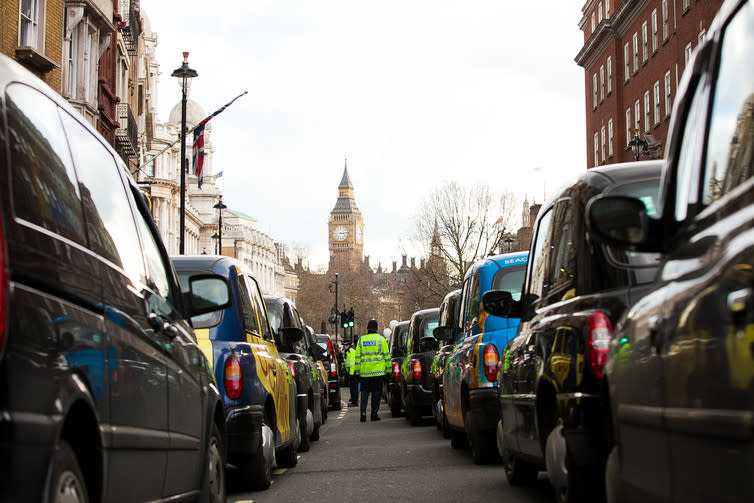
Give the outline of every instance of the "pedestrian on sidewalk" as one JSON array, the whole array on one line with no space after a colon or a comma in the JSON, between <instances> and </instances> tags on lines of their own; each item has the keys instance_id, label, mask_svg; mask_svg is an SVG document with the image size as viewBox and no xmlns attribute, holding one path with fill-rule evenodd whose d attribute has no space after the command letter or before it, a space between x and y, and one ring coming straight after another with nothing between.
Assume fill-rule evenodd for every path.
<instances>
[{"instance_id":1,"label":"pedestrian on sidewalk","mask_svg":"<svg viewBox=\"0 0 754 503\"><path fill-rule=\"evenodd\" d=\"M360 421L365 423L367 403L370 394L371 396L371 421L380 421L378 414L383 377L389 372L391 358L386 339L378 331L378 322L372 318L367 325L367 334L361 336L356 345L356 360L355 371L359 376L361 388Z\"/></svg>"},{"instance_id":2,"label":"pedestrian on sidewalk","mask_svg":"<svg viewBox=\"0 0 754 503\"><path fill-rule=\"evenodd\" d=\"M348 371L348 381L350 389L350 395L349 406L354 406L358 405L358 397L359 377L356 373L356 350L348 340L344 344L346 357L345 364Z\"/></svg>"}]
</instances>

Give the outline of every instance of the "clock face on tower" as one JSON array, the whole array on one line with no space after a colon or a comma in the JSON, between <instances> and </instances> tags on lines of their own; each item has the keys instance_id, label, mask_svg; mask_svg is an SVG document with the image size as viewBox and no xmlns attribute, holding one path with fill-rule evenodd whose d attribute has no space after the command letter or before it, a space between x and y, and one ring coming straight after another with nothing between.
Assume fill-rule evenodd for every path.
<instances>
[{"instance_id":1,"label":"clock face on tower","mask_svg":"<svg viewBox=\"0 0 754 503\"><path fill-rule=\"evenodd\" d=\"M356 228L356 238L357 242L361 243L362 239L362 229L360 226Z\"/></svg>"},{"instance_id":2,"label":"clock face on tower","mask_svg":"<svg viewBox=\"0 0 754 503\"><path fill-rule=\"evenodd\" d=\"M333 234L334 239L338 241L342 241L346 239L348 235L348 231L346 227L341 225L342 226L338 226L334 229Z\"/></svg>"}]
</instances>

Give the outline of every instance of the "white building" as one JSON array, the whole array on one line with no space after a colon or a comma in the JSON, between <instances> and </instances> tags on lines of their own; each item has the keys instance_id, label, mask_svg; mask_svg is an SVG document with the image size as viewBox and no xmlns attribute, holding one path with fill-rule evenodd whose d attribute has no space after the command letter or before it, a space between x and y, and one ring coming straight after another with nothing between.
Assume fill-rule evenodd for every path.
<instances>
[{"instance_id":1,"label":"white building","mask_svg":"<svg viewBox=\"0 0 754 503\"><path fill-rule=\"evenodd\" d=\"M154 120L151 144L143 146L145 154L141 159L140 168L136 176L151 200L152 213L169 255L179 254L180 228L180 145L178 137L181 121L181 101L172 108L167 122ZM227 207L222 214L222 241L220 254L236 258L248 266L257 280L264 294L296 297L291 285L298 285L297 279L293 280L283 264L282 249L271 237L257 230L256 219ZM191 166L193 136L188 134L186 140L186 152L188 172L186 176L184 254L217 254L220 211L214 207L222 198L221 190L216 183L212 138L212 121L205 126L204 145L203 185L199 188ZM157 117L157 85L159 78L159 66L153 54L158 39L151 31L151 26L144 15L145 67L149 69L150 88L153 94L150 101L152 117ZM186 107L186 126L189 131L208 115L202 106L189 98Z\"/></svg>"}]
</instances>

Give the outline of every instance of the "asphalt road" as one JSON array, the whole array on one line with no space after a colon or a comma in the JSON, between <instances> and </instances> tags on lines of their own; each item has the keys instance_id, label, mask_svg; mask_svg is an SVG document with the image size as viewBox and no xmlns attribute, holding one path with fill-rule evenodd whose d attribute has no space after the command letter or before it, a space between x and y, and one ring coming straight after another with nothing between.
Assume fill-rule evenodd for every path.
<instances>
[{"instance_id":1,"label":"asphalt road","mask_svg":"<svg viewBox=\"0 0 754 503\"><path fill-rule=\"evenodd\" d=\"M536 485L526 488L518 488L508 485L501 465L474 465L468 450L455 450L436 428L431 418L427 418L423 426L411 427L404 418L392 418L386 404L382 401L380 413L383 421L360 423L358 409L344 405L342 411L330 411L326 424L322 426L320 440L314 443L308 452L299 454L298 466L286 470L274 469L272 486L266 491L244 491L238 480L238 472L230 468L228 475L228 503L294 502L299 501L336 502L460 502L486 501L527 502L553 502L553 496L545 474L541 473Z\"/></svg>"}]
</instances>

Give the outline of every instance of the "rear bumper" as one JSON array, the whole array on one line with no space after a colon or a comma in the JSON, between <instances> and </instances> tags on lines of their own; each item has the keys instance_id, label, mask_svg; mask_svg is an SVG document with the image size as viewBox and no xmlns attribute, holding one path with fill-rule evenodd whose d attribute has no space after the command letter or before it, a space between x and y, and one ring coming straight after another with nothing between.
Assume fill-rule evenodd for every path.
<instances>
[{"instance_id":1,"label":"rear bumper","mask_svg":"<svg viewBox=\"0 0 754 503\"><path fill-rule=\"evenodd\" d=\"M339 381L336 379L328 381L329 399L329 404L333 404L337 398L338 400L340 386Z\"/></svg>"},{"instance_id":2,"label":"rear bumper","mask_svg":"<svg viewBox=\"0 0 754 503\"><path fill-rule=\"evenodd\" d=\"M243 406L226 409L226 425L228 460L231 463L241 460L242 461L250 455L255 454L260 444L261 432L264 415L264 406L260 404Z\"/></svg>"},{"instance_id":3,"label":"rear bumper","mask_svg":"<svg viewBox=\"0 0 754 503\"><path fill-rule=\"evenodd\" d=\"M2 409L0 413L0 501L42 501L47 482L47 473L55 443L55 438L59 425L55 417L32 414L14 414Z\"/></svg>"},{"instance_id":4,"label":"rear bumper","mask_svg":"<svg viewBox=\"0 0 754 503\"><path fill-rule=\"evenodd\" d=\"M466 424L467 419L464 418L466 430L470 433L474 433L495 432L499 418L499 413L496 388L484 388L470 391L469 397L468 424Z\"/></svg>"},{"instance_id":5,"label":"rear bumper","mask_svg":"<svg viewBox=\"0 0 754 503\"><path fill-rule=\"evenodd\" d=\"M408 384L406 388L406 409L426 409L431 410L433 402L432 393L432 389L419 384Z\"/></svg>"},{"instance_id":6,"label":"rear bumper","mask_svg":"<svg viewBox=\"0 0 754 503\"><path fill-rule=\"evenodd\" d=\"M559 394L557 399L562 400L561 412L564 426L563 430L567 443L569 452L573 457L574 462L579 466L598 465L604 463L608 454L609 439L605 438L606 430L604 421L609 420L603 417L601 400L599 394L579 393L577 394Z\"/></svg>"}]
</instances>

